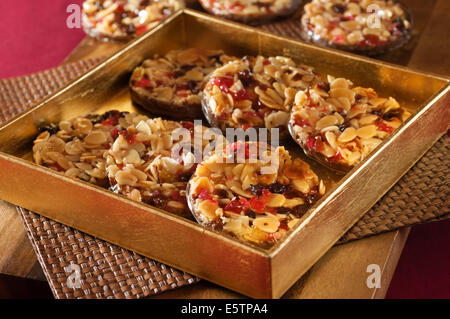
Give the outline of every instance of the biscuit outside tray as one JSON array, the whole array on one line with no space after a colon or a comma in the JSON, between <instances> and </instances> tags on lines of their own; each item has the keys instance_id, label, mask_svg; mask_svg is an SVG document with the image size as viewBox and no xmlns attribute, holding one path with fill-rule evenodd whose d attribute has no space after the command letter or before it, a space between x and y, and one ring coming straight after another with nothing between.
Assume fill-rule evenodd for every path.
<instances>
[{"instance_id":1,"label":"biscuit outside tray","mask_svg":"<svg viewBox=\"0 0 450 319\"><path fill-rule=\"evenodd\" d=\"M23 209L19 209L33 247L38 257L53 293L56 298L135 298L149 296L182 286L198 282L197 278L132 252L95 238ZM450 218L449 201L449 191L450 161L449 157L450 139L446 134L434 145L414 167L405 174L393 188L340 239L338 243L342 243L416 224ZM7 120L71 81L98 63L100 59L93 59L64 65L54 69L24 77L0 80L0 122ZM81 289L72 289L67 286L67 278L73 273L63 269L73 263L81 266Z\"/></svg>"}]
</instances>

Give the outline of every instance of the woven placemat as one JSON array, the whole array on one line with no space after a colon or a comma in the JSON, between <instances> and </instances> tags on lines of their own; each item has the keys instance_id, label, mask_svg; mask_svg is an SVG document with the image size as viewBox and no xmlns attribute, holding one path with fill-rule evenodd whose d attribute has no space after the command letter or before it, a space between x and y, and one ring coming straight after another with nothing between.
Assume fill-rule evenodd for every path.
<instances>
[{"instance_id":1,"label":"woven placemat","mask_svg":"<svg viewBox=\"0 0 450 319\"><path fill-rule=\"evenodd\" d=\"M19 209L33 247L42 266L51 288L56 298L138 298L160 293L167 290L197 282L197 278L142 256L95 238L23 209ZM448 175L450 177L449 138L445 135L424 156L377 204L340 239L341 243L421 223L450 218ZM91 59L61 66L51 70L28 76L4 80L0 80L0 122L7 120L68 83L98 63L100 59ZM63 269L72 263L80 266L80 289L69 288L67 284L69 276L74 273Z\"/></svg>"}]
</instances>

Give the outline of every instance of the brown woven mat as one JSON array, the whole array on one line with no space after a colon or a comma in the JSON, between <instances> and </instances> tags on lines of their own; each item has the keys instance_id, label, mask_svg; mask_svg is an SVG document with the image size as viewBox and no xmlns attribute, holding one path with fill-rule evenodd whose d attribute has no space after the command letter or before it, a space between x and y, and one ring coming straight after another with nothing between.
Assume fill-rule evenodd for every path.
<instances>
[{"instance_id":1,"label":"brown woven mat","mask_svg":"<svg viewBox=\"0 0 450 319\"><path fill-rule=\"evenodd\" d=\"M19 209L25 224L27 232L52 291L56 298L65 299L70 298L141 298L197 282L197 278L191 275L177 270L135 253L100 240L48 219L23 209ZM68 288L68 277L75 274L75 269L64 269L72 264L78 265L80 269L80 284L78 289Z\"/></svg>"},{"instance_id":2,"label":"brown woven mat","mask_svg":"<svg viewBox=\"0 0 450 319\"><path fill-rule=\"evenodd\" d=\"M60 298L135 298L147 296L197 282L197 278L90 236L25 210L19 209L30 239L55 297ZM362 219L341 238L341 243L416 224L450 218L448 175L450 177L449 138L445 135ZM47 71L29 76L12 79L0 80L0 122L7 120L66 84L99 62L99 59L82 61L66 65ZM81 267L81 289L72 289L67 286L67 281L72 272L66 272L64 267L74 263Z\"/></svg>"}]
</instances>

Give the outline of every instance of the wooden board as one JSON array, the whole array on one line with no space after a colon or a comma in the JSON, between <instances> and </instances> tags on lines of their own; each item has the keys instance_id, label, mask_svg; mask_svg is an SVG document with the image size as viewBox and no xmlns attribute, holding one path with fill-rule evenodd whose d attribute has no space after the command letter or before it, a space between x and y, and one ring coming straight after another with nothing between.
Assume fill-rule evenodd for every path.
<instances>
[{"instance_id":1,"label":"wooden board","mask_svg":"<svg viewBox=\"0 0 450 319\"><path fill-rule=\"evenodd\" d=\"M405 242L409 233L409 228L376 236L332 248L320 261L285 294L284 298L384 298ZM434 73L446 75L450 75L450 61L447 57L450 53L450 2L446 0L425 1L421 0L410 0L404 2L414 8L418 15L432 15L428 23L422 22L417 26L421 34L415 40L417 42L413 53L406 58L410 61L398 61L396 56L386 56L384 60L407 64L411 67ZM0 274L5 274L31 279L46 280L27 237L20 217L16 211L15 207L0 200ZM237 298L242 297L235 293L210 283L203 281L198 284L165 293L154 298ZM107 56L122 46L116 43L102 43L86 37L64 62L69 62L89 57ZM382 278L380 288L367 288L366 281L368 276L367 269L368 264L376 264L380 266ZM0 276L0 291L4 287L1 275ZM13 285L9 276L8 278L9 288ZM36 297L41 296L36 292Z\"/></svg>"}]
</instances>

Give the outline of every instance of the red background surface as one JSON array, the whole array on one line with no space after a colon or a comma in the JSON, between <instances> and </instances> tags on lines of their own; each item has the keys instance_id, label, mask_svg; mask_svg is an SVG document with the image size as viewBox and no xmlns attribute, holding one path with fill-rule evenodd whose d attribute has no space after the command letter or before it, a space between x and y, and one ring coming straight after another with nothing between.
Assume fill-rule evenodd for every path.
<instances>
[{"instance_id":1,"label":"red background surface","mask_svg":"<svg viewBox=\"0 0 450 319\"><path fill-rule=\"evenodd\" d=\"M0 41L0 78L13 77L33 73L59 65L64 59L83 38L85 33L80 29L70 29L66 27L66 20L69 14L65 12L68 5L74 3L82 4L82 0L27 0L23 1L11 0L0 0L0 29L2 33ZM388 293L386 298L450 298L450 259L448 245L450 241L450 221L415 226L412 230L391 283Z\"/></svg>"}]
</instances>

